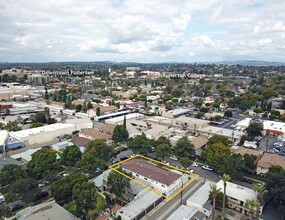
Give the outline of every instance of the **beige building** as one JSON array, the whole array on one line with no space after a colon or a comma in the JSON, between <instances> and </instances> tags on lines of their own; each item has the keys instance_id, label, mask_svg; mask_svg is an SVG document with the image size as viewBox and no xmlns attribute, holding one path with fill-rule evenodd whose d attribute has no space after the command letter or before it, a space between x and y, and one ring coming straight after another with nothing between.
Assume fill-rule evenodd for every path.
<instances>
[{"instance_id":1,"label":"beige building","mask_svg":"<svg viewBox=\"0 0 285 220\"><path fill-rule=\"evenodd\" d=\"M91 140L101 139L105 139L107 144L109 144L109 145L113 143L112 139L112 135L105 133L99 131L95 129L87 129L85 130L84 130L79 133L79 137L83 137Z\"/></svg>"},{"instance_id":2,"label":"beige building","mask_svg":"<svg viewBox=\"0 0 285 220\"><path fill-rule=\"evenodd\" d=\"M278 156L280 155L274 154L264 153L260 160L259 160L257 164L257 168L256 173L259 174L264 174L268 172L270 167L273 166L281 166L284 170L285 168L285 160L283 156Z\"/></svg>"}]
</instances>

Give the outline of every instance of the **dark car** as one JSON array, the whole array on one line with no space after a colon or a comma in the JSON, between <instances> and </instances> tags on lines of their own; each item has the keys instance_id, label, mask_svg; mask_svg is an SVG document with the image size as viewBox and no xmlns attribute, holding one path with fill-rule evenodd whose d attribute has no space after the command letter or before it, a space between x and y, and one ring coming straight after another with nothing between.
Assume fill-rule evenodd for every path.
<instances>
[{"instance_id":1,"label":"dark car","mask_svg":"<svg viewBox=\"0 0 285 220\"><path fill-rule=\"evenodd\" d=\"M22 204L19 203L15 204L9 206L11 212L14 212L24 207L24 205Z\"/></svg>"},{"instance_id":2,"label":"dark car","mask_svg":"<svg viewBox=\"0 0 285 220\"><path fill-rule=\"evenodd\" d=\"M38 193L34 201L40 200L49 196L49 193L46 191L42 191L44 192L40 192L39 195Z\"/></svg>"},{"instance_id":3,"label":"dark car","mask_svg":"<svg viewBox=\"0 0 285 220\"><path fill-rule=\"evenodd\" d=\"M246 177L244 177L243 176L242 181L247 183L252 184L252 180Z\"/></svg>"}]
</instances>

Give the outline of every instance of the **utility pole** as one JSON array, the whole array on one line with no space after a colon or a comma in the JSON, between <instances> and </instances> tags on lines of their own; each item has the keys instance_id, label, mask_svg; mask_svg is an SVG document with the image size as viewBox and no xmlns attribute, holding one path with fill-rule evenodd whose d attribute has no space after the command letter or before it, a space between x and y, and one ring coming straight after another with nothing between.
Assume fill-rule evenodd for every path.
<instances>
[{"instance_id":1,"label":"utility pole","mask_svg":"<svg viewBox=\"0 0 285 220\"><path fill-rule=\"evenodd\" d=\"M183 196L183 189L182 191L183 187L183 181L182 179L181 191L180 196L181 196L180 200L181 198L181 206L183 203L183 198L182 200Z\"/></svg>"}]
</instances>

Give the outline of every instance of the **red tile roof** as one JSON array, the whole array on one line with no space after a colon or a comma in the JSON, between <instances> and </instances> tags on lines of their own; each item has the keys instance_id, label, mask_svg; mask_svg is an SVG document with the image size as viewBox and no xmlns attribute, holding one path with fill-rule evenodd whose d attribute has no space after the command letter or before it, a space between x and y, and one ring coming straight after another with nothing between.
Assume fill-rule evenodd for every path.
<instances>
[{"instance_id":1,"label":"red tile roof","mask_svg":"<svg viewBox=\"0 0 285 220\"><path fill-rule=\"evenodd\" d=\"M138 174L163 184L168 185L172 184L173 182L181 177L181 175L152 165L141 159L133 159L123 164L122 165L123 168L130 171Z\"/></svg>"}]
</instances>

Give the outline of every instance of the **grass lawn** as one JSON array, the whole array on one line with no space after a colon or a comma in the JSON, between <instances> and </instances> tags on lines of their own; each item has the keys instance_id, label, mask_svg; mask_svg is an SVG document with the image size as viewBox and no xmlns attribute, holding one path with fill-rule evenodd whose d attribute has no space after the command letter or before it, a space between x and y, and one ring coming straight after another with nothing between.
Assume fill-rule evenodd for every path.
<instances>
[{"instance_id":1,"label":"grass lawn","mask_svg":"<svg viewBox=\"0 0 285 220\"><path fill-rule=\"evenodd\" d=\"M95 209L91 210L88 212L89 218L93 217L96 214L105 209L105 202L104 198L100 195L98 193L96 200L97 198L97 203ZM75 202L72 202L70 203L64 207L64 208L70 212L75 215L75 213L76 207Z\"/></svg>"},{"instance_id":2,"label":"grass lawn","mask_svg":"<svg viewBox=\"0 0 285 220\"><path fill-rule=\"evenodd\" d=\"M216 216L215 220L222 220L221 216L217 215L219 216Z\"/></svg>"}]
</instances>

